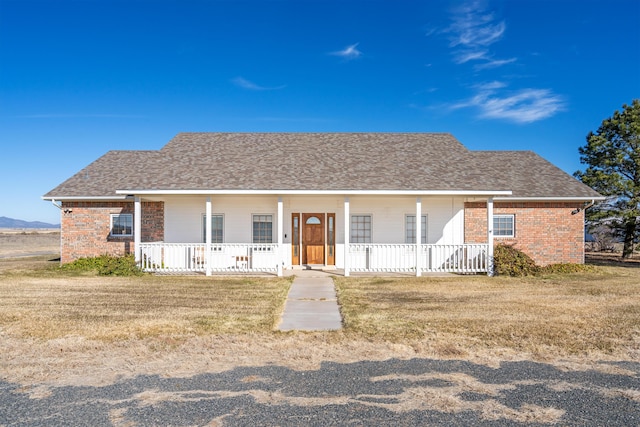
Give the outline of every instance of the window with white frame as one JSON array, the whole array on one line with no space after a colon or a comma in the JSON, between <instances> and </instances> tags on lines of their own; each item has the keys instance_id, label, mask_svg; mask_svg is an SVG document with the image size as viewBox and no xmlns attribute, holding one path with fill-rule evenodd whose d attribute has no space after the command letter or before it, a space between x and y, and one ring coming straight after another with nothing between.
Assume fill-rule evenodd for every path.
<instances>
[{"instance_id":1,"label":"window with white frame","mask_svg":"<svg viewBox=\"0 0 640 427\"><path fill-rule=\"evenodd\" d=\"M110 235L119 237L128 236L132 236L133 232L133 214L111 214Z\"/></svg>"},{"instance_id":2,"label":"window with white frame","mask_svg":"<svg viewBox=\"0 0 640 427\"><path fill-rule=\"evenodd\" d=\"M211 243L224 243L224 216L221 214L211 214ZM202 220L203 242L206 242L206 215L203 215Z\"/></svg>"},{"instance_id":3,"label":"window with white frame","mask_svg":"<svg viewBox=\"0 0 640 427\"><path fill-rule=\"evenodd\" d=\"M371 243L372 231L372 222L371 215L351 215L351 221L350 242L355 243Z\"/></svg>"},{"instance_id":4,"label":"window with white frame","mask_svg":"<svg viewBox=\"0 0 640 427\"><path fill-rule=\"evenodd\" d=\"M252 222L253 225L252 230L252 243L273 243L273 216L266 214L254 214Z\"/></svg>"},{"instance_id":5,"label":"window with white frame","mask_svg":"<svg viewBox=\"0 0 640 427\"><path fill-rule=\"evenodd\" d=\"M515 215L510 214L508 215L494 215L493 220L493 228L495 237L515 237Z\"/></svg>"},{"instance_id":6,"label":"window with white frame","mask_svg":"<svg viewBox=\"0 0 640 427\"><path fill-rule=\"evenodd\" d=\"M410 244L416 244L416 215L405 215L405 243ZM427 241L427 215L421 215L421 243L426 245Z\"/></svg>"}]
</instances>

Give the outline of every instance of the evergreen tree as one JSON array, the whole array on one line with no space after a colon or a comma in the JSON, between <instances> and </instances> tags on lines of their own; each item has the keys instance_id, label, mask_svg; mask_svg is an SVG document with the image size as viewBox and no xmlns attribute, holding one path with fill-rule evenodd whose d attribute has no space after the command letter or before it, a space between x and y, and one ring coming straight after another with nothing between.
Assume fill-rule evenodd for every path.
<instances>
[{"instance_id":1,"label":"evergreen tree","mask_svg":"<svg viewBox=\"0 0 640 427\"><path fill-rule=\"evenodd\" d=\"M632 257L634 243L640 235L640 100L634 99L631 105L624 104L621 111L615 111L612 117L605 119L595 133L590 132L586 138L587 144L579 149L581 163L588 165L585 171L577 171L574 175L584 183L608 198L606 201L597 205L587 212L587 219L593 224L606 224L618 236L624 239L623 258Z\"/></svg>"}]
</instances>

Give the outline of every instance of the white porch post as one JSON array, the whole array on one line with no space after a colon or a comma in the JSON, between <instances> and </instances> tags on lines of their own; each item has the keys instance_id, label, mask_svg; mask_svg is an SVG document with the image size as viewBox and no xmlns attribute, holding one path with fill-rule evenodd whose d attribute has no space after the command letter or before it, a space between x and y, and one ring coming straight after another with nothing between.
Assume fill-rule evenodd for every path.
<instances>
[{"instance_id":1,"label":"white porch post","mask_svg":"<svg viewBox=\"0 0 640 427\"><path fill-rule=\"evenodd\" d=\"M140 264L141 260L141 206L141 202L140 197L135 197L134 200L134 255L136 263Z\"/></svg>"},{"instance_id":2,"label":"white porch post","mask_svg":"<svg viewBox=\"0 0 640 427\"><path fill-rule=\"evenodd\" d=\"M283 276L283 220L284 222L283 213L283 202L282 197L278 197L277 210L277 242L278 246L277 253L277 276Z\"/></svg>"},{"instance_id":3,"label":"white porch post","mask_svg":"<svg viewBox=\"0 0 640 427\"><path fill-rule=\"evenodd\" d=\"M211 253L212 233L211 224L212 208L211 197L207 197L206 201L205 216L205 260L206 276L210 276L212 268L211 267Z\"/></svg>"},{"instance_id":4,"label":"white porch post","mask_svg":"<svg viewBox=\"0 0 640 427\"><path fill-rule=\"evenodd\" d=\"M494 247L493 242L494 238L493 221L493 198L489 198L487 201L487 242L488 246L487 251L487 275L491 277L494 275Z\"/></svg>"},{"instance_id":5,"label":"white porch post","mask_svg":"<svg viewBox=\"0 0 640 427\"><path fill-rule=\"evenodd\" d=\"M421 199L419 196L416 200L416 222L415 220L416 225L415 229L416 237L416 275L417 277L421 276L422 271L421 258L421 210L422 212L421 205Z\"/></svg>"},{"instance_id":6,"label":"white porch post","mask_svg":"<svg viewBox=\"0 0 640 427\"><path fill-rule=\"evenodd\" d=\"M349 249L350 227L350 202L349 197L345 197L344 202L344 275L345 277L349 276Z\"/></svg>"}]
</instances>

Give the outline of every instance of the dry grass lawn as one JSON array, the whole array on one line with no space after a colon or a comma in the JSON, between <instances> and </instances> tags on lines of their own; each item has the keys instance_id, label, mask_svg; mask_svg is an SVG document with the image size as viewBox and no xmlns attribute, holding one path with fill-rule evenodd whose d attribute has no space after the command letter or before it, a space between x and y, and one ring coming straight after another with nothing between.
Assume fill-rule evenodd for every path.
<instances>
[{"instance_id":1,"label":"dry grass lawn","mask_svg":"<svg viewBox=\"0 0 640 427\"><path fill-rule=\"evenodd\" d=\"M279 319L291 279L258 278L156 277L152 276L134 277L110 277L74 276L50 269L37 273L16 272L0 275L0 329L13 336L46 340L75 336L91 340L112 341L164 336L178 339L187 335L261 333L270 333Z\"/></svg>"},{"instance_id":2,"label":"dry grass lawn","mask_svg":"<svg viewBox=\"0 0 640 427\"><path fill-rule=\"evenodd\" d=\"M340 279L336 281L346 329L351 334L372 339L419 344L428 341L434 342L440 353L460 356L497 349L505 349L532 354L541 357L579 355L614 355L621 358L638 358L640 350L640 269L599 267L593 273L555 275L529 278L482 277L440 278L378 278Z\"/></svg>"},{"instance_id":3,"label":"dry grass lawn","mask_svg":"<svg viewBox=\"0 0 640 427\"><path fill-rule=\"evenodd\" d=\"M108 384L123 377L147 374L179 376L230 369L237 366L283 365L298 369L311 369L326 361L346 362L421 357L466 359L495 366L504 360L535 359L572 369L614 369L605 360L640 360L640 264L619 264L596 267L596 272L520 279L469 276L440 278L397 278L385 277L335 278L345 325L343 331L308 333L275 331L291 279L268 277L187 277L151 276L120 278L77 275L57 270L54 256L27 258L0 258L0 378L27 384Z\"/></svg>"}]
</instances>

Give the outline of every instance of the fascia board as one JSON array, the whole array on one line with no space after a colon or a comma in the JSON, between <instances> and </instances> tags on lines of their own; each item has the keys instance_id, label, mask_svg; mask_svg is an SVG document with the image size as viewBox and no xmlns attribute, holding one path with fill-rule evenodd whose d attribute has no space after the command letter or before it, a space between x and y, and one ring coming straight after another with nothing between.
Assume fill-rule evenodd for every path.
<instances>
[{"instance_id":1,"label":"fascia board","mask_svg":"<svg viewBox=\"0 0 640 427\"><path fill-rule=\"evenodd\" d=\"M508 196L513 193L507 190L476 190L472 191L464 190L426 190L422 191L418 190L138 190L133 189L129 190L117 190L115 193L125 195L348 195L352 196L359 195L390 195L453 196L485 196L489 197L504 196Z\"/></svg>"},{"instance_id":2,"label":"fascia board","mask_svg":"<svg viewBox=\"0 0 640 427\"><path fill-rule=\"evenodd\" d=\"M115 200L119 201L127 199L129 197L126 195L117 195L115 196L48 196L50 197L41 196L41 199L50 201L54 200L59 201L75 201L92 200L107 201L111 200Z\"/></svg>"},{"instance_id":3,"label":"fascia board","mask_svg":"<svg viewBox=\"0 0 640 427\"><path fill-rule=\"evenodd\" d=\"M599 201L606 200L606 197L599 196L601 197L494 197L494 201L502 201L525 202L548 201Z\"/></svg>"}]
</instances>

